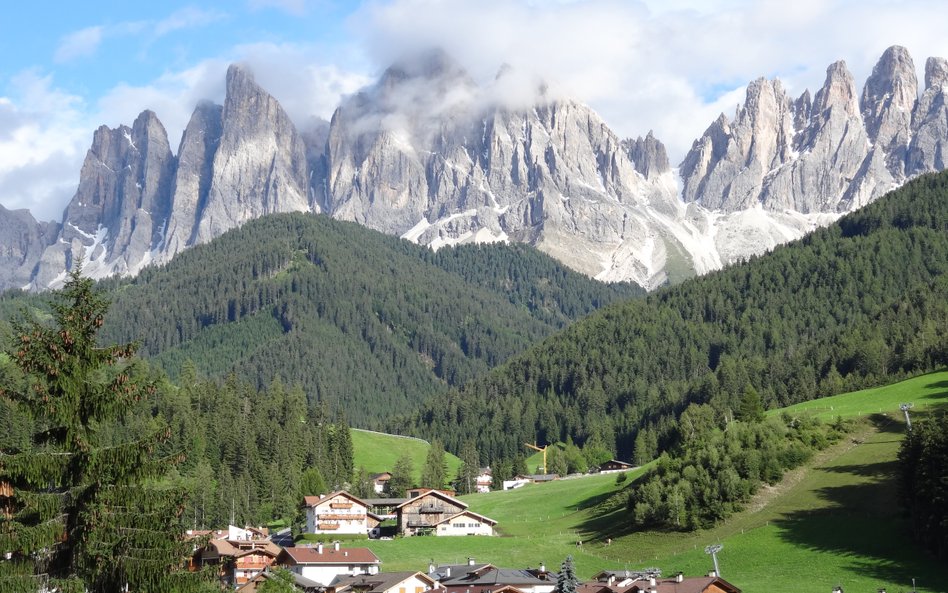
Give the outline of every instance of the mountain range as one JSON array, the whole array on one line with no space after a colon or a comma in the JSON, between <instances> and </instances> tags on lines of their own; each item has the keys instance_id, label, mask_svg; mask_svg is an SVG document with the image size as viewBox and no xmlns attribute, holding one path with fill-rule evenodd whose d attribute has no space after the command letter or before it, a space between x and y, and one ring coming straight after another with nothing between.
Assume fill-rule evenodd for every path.
<instances>
[{"instance_id":1,"label":"mountain range","mask_svg":"<svg viewBox=\"0 0 948 593\"><path fill-rule=\"evenodd\" d=\"M921 95L911 56L903 47L887 48L860 93L844 62L831 64L822 89L790 98L778 80L757 79L748 85L745 100L731 119L722 114L694 144L678 168L672 170L663 144L651 133L635 139L620 139L593 110L577 101L553 95L540 80L523 94L522 78L505 66L489 84L478 84L443 51L431 51L388 67L375 84L344 100L329 122L316 121L297 129L277 100L259 86L246 66L232 65L227 71L225 104L198 104L174 153L158 115L146 110L129 126L97 129L81 170L78 188L59 222L37 222L28 212L0 209L0 286L40 290L57 287L78 257L82 256L91 276L131 275L258 217L279 212L319 212L435 248L469 242L511 241L531 244L580 272L604 281L630 280L650 289L753 256L827 224L919 174L945 168L943 150L948 140L948 60L928 58Z\"/></svg>"}]
</instances>

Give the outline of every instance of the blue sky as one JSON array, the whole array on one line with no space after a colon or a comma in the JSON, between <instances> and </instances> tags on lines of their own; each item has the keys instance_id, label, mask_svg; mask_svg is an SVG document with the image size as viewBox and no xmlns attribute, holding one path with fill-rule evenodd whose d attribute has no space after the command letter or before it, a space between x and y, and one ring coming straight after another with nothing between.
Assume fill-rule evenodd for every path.
<instances>
[{"instance_id":1,"label":"blue sky","mask_svg":"<svg viewBox=\"0 0 948 593\"><path fill-rule=\"evenodd\" d=\"M399 53L430 45L442 45L479 80L488 80L504 62L547 81L560 93L588 103L622 136L643 135L651 129L668 145L671 158L676 163L719 112L731 114L742 99L746 83L759 76L779 77L793 95L820 87L828 64L845 58L860 87L884 48L894 44L905 45L914 57L921 81L926 56L948 56L948 4L940 0L469 0L268 0L128 2L89 0L82 2L9 2L0 21L0 203L8 208L30 208L39 219L57 219L75 190L83 158L96 126L130 124L143 109L153 109L166 127L173 149L195 104L201 99L223 100L223 75L229 62L244 61L254 70L258 82L276 97L300 126L313 116L328 118L342 97L371 82Z\"/></svg>"}]
</instances>

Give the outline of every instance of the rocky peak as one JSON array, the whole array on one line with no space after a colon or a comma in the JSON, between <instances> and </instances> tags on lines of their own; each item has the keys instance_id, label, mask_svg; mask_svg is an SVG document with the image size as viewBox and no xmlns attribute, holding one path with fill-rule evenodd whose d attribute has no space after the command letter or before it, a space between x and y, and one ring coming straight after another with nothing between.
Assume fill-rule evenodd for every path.
<instances>
[{"instance_id":1,"label":"rocky peak","mask_svg":"<svg viewBox=\"0 0 948 593\"><path fill-rule=\"evenodd\" d=\"M666 149L662 143L654 137L651 129L643 140L641 136L635 139L624 140L622 144L638 172L648 179L666 172L670 170L669 162Z\"/></svg>"},{"instance_id":2,"label":"rocky peak","mask_svg":"<svg viewBox=\"0 0 948 593\"><path fill-rule=\"evenodd\" d=\"M846 114L851 115L859 114L859 110L856 98L857 94L856 86L852 75L847 68L845 61L839 60L828 67L825 81L823 86L816 94L813 104L813 115L820 115L833 108L839 108L844 110Z\"/></svg>"},{"instance_id":3,"label":"rocky peak","mask_svg":"<svg viewBox=\"0 0 948 593\"><path fill-rule=\"evenodd\" d=\"M948 59L937 57L929 57L926 62L925 73L925 84L926 90L948 85Z\"/></svg>"},{"instance_id":4,"label":"rocky peak","mask_svg":"<svg viewBox=\"0 0 948 593\"><path fill-rule=\"evenodd\" d=\"M918 96L918 88L914 63L906 48L899 46L892 46L886 50L875 66L864 87L860 102L862 115L870 140L874 142L878 140L884 145L888 145L895 136L899 136L899 130L908 130L911 114Z\"/></svg>"},{"instance_id":5,"label":"rocky peak","mask_svg":"<svg viewBox=\"0 0 948 593\"><path fill-rule=\"evenodd\" d=\"M223 109L220 142L214 155L211 180L205 207L202 211L194 242L205 242L251 219L274 212L308 211L311 207L306 149L302 139L289 117L277 100L255 83L252 73L244 66L237 64L228 67L226 79L226 96Z\"/></svg>"}]
</instances>

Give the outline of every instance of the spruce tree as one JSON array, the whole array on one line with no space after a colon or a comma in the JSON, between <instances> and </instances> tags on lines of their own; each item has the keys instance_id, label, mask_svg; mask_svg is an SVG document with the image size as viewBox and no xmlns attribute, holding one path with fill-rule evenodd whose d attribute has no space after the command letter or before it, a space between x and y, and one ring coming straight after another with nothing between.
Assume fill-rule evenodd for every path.
<instances>
[{"instance_id":1,"label":"spruce tree","mask_svg":"<svg viewBox=\"0 0 948 593\"><path fill-rule=\"evenodd\" d=\"M476 448L473 440L469 440L464 443L461 452L461 458L462 464L459 470L457 481L457 491L461 494L466 494L475 492L476 488L476 480L480 470L479 454Z\"/></svg>"},{"instance_id":2,"label":"spruce tree","mask_svg":"<svg viewBox=\"0 0 948 593\"><path fill-rule=\"evenodd\" d=\"M439 440L435 439L430 444L424 466L422 470L420 486L428 488L439 489L443 488L446 481L447 474L447 470L444 447Z\"/></svg>"},{"instance_id":3,"label":"spruce tree","mask_svg":"<svg viewBox=\"0 0 948 593\"><path fill-rule=\"evenodd\" d=\"M557 583L554 589L554 593L576 593L576 591L579 581L575 574L572 555L568 555L563 562L557 579Z\"/></svg>"},{"instance_id":4,"label":"spruce tree","mask_svg":"<svg viewBox=\"0 0 948 593\"><path fill-rule=\"evenodd\" d=\"M108 306L77 267L53 304L51 323L28 320L15 324L12 357L20 375L16 381L5 381L0 399L22 419L29 419L29 436L16 442L0 440L0 590L12 593L46 590L94 593L196 591L212 586L181 570L192 544L184 540L179 513L184 508L185 492L162 486L160 481L176 458L159 458L156 452L171 432L161 425L136 434L136 440L120 440L118 426L133 403L150 395L154 387L137 376L133 344L101 346L96 341Z\"/></svg>"},{"instance_id":5,"label":"spruce tree","mask_svg":"<svg viewBox=\"0 0 948 593\"><path fill-rule=\"evenodd\" d=\"M391 477L388 483L389 494L394 497L402 497L406 496L406 491L413 486L413 476L414 470L412 461L410 456L406 453L399 457L391 473Z\"/></svg>"}]
</instances>

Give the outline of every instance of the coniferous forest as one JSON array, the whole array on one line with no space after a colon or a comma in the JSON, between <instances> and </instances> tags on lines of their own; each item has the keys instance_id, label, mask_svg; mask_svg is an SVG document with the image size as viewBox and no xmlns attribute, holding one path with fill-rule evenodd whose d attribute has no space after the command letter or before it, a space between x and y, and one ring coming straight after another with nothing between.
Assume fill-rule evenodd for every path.
<instances>
[{"instance_id":1,"label":"coniferous forest","mask_svg":"<svg viewBox=\"0 0 948 593\"><path fill-rule=\"evenodd\" d=\"M274 380L302 387L308 399L345 409L350 422L370 428L395 414L410 411L448 386L460 386L578 318L610 302L643 293L631 284L604 285L572 271L532 248L521 245L467 246L436 251L324 216L293 214L265 217L186 252L164 267L144 270L136 279L101 283L113 304L102 335L113 341L139 340L141 353L177 381L186 362L191 361L199 375L219 379L231 373L263 390Z\"/></svg>"},{"instance_id":2,"label":"coniferous forest","mask_svg":"<svg viewBox=\"0 0 948 593\"><path fill-rule=\"evenodd\" d=\"M745 263L650 294L647 298L611 305L539 344L489 374L428 402L409 422L409 429L423 436L440 435L449 451L457 451L464 441L474 439L483 460L515 459L526 442L553 443L571 438L578 444L608 444L621 456L646 461L678 441L677 418L689 403L709 405L721 423L734 415L748 389L758 394L764 407L774 407L879 384L942 366L948 358L948 173L923 176L831 226Z\"/></svg>"}]
</instances>

